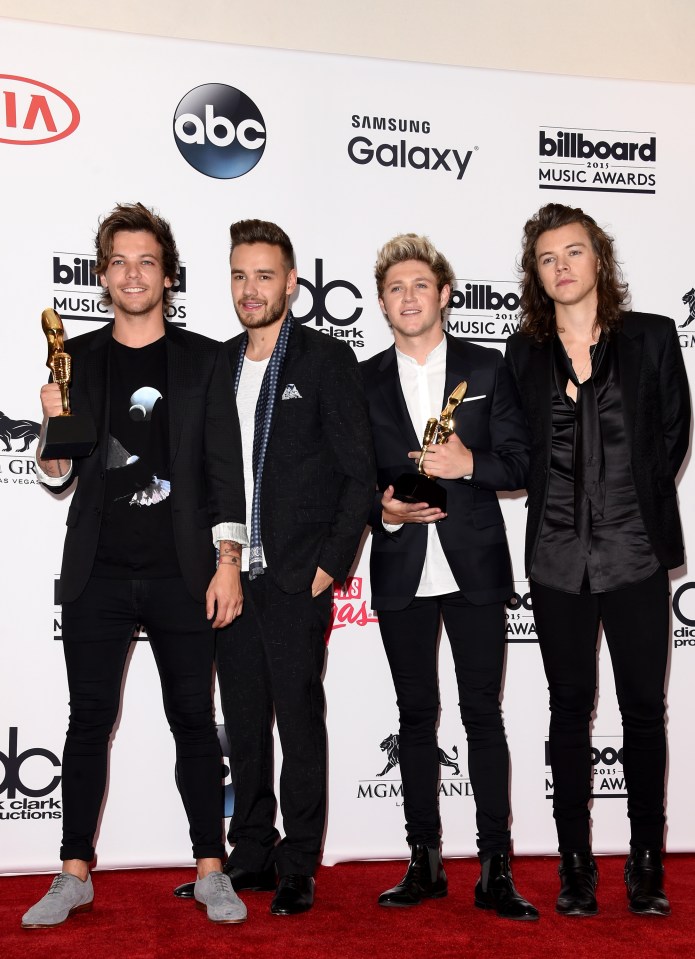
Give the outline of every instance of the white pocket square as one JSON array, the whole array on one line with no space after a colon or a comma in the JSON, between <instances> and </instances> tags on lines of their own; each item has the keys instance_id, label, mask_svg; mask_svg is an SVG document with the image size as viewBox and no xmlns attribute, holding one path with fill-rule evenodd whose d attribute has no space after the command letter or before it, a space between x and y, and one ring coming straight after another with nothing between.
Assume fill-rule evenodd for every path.
<instances>
[{"instance_id":1,"label":"white pocket square","mask_svg":"<svg viewBox=\"0 0 695 959\"><path fill-rule=\"evenodd\" d=\"M483 395L475 396L467 396L461 401L465 403L478 400L486 398L486 394L481 394Z\"/></svg>"},{"instance_id":2,"label":"white pocket square","mask_svg":"<svg viewBox=\"0 0 695 959\"><path fill-rule=\"evenodd\" d=\"M293 384L287 384L281 397L282 400L297 399L301 399L302 397L296 386Z\"/></svg>"}]
</instances>

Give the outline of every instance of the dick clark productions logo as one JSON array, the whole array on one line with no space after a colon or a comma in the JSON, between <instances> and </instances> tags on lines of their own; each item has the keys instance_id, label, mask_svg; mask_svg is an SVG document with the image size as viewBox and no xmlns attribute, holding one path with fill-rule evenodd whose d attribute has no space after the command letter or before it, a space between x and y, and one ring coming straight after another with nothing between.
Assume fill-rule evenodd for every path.
<instances>
[{"instance_id":1,"label":"dick clark productions logo","mask_svg":"<svg viewBox=\"0 0 695 959\"><path fill-rule=\"evenodd\" d=\"M218 83L207 83L199 86L188 92L180 101L175 111L173 128L175 140L180 153L189 164L204 175L219 179L230 179L242 176L254 168L263 155L266 142L265 122L256 104L243 92L229 85Z\"/></svg>"}]
</instances>

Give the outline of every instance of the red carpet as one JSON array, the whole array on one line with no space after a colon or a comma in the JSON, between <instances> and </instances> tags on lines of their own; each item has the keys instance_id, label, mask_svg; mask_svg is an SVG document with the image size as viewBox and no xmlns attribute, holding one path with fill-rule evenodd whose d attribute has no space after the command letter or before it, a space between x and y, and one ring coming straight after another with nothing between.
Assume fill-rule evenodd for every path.
<instances>
[{"instance_id":1,"label":"red carpet","mask_svg":"<svg viewBox=\"0 0 695 959\"><path fill-rule=\"evenodd\" d=\"M666 856L666 887L674 911L670 919L636 917L628 914L622 874L623 858L600 858L599 916L589 919L569 919L555 916L556 858L516 858L514 878L520 890L542 911L540 923L507 922L472 906L472 894L478 870L476 860L447 860L450 896L403 911L377 907L377 894L400 879L406 862L350 863L319 870L316 903L312 912L296 917L274 917L269 914L270 893L241 893L250 915L243 925L216 926L190 903L173 899L172 887L192 876L192 870L97 871L94 876L95 909L51 930L21 930L21 914L49 888L50 876L0 877L0 921L2 956L17 959L107 959L111 957L185 959L212 956L234 959L322 959L326 957L382 959L501 959L562 959L570 953L572 959L662 959L670 954L686 959L695 956L695 855Z\"/></svg>"}]
</instances>

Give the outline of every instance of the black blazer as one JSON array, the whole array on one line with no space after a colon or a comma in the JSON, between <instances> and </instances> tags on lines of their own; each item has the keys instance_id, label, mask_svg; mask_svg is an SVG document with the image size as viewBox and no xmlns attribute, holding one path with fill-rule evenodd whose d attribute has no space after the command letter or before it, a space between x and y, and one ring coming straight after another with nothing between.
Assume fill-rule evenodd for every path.
<instances>
[{"instance_id":1,"label":"black blazer","mask_svg":"<svg viewBox=\"0 0 695 959\"><path fill-rule=\"evenodd\" d=\"M349 346L296 322L288 342L284 365L279 378L272 425L264 467L261 497L261 537L269 572L283 592L297 593L310 587L318 566L342 583L346 578L363 533L374 490L374 458L364 392L354 354ZM243 333L224 344L234 371L236 367Z\"/></svg>"},{"instance_id":2,"label":"black blazer","mask_svg":"<svg viewBox=\"0 0 695 959\"><path fill-rule=\"evenodd\" d=\"M633 482L642 519L656 557L665 568L675 568L684 562L683 540L677 502L675 480L689 445L690 403L687 377L674 323L665 316L627 312L623 316L623 329L616 335L623 414ZM531 434L531 455L528 486L528 512L525 555L527 574L531 569L540 534L547 499L552 441L552 396L553 352L551 339L542 344L520 333L515 333L507 340L506 361L520 393Z\"/></svg>"},{"instance_id":3,"label":"black blazer","mask_svg":"<svg viewBox=\"0 0 695 959\"><path fill-rule=\"evenodd\" d=\"M446 383L441 406L431 414L438 416L455 386L464 379L468 384L467 395L454 417L455 432L474 453L474 473L471 480L438 481L447 489L447 519L436 525L443 549L459 588L476 604L505 601L513 592L513 579L505 529L496 490L515 490L525 485L528 462L528 439L523 414L515 390L500 353L447 335ZM407 459L407 453L421 447L423 437L416 436L401 388L394 346L361 364L366 387L377 460L377 483L380 491L373 501L371 567L372 605L374 609L403 609L415 596L424 564L427 542L426 525L405 523L397 533L387 533L381 521L380 495L401 473L416 471L415 461Z\"/></svg>"},{"instance_id":4,"label":"black blazer","mask_svg":"<svg viewBox=\"0 0 695 959\"><path fill-rule=\"evenodd\" d=\"M211 528L222 521L246 524L240 435L229 362L219 343L202 335L165 323L169 421L169 448L172 521L178 561L187 587L196 600L202 601L215 570L215 558ZM74 601L84 589L91 573L98 544L105 489L107 442L109 431L109 355L113 329L110 323L101 328L66 341L65 348L73 358L70 394L73 411L91 413L97 428L97 445L89 457L73 461L73 473L64 485L47 488L54 493L62 492L77 478L77 487L69 508L60 582L60 601Z\"/></svg>"}]
</instances>

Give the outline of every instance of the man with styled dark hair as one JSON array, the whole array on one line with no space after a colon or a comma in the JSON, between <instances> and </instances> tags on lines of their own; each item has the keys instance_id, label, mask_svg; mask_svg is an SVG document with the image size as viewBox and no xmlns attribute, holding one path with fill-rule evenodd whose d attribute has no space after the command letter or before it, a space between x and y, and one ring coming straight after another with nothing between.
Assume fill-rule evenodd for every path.
<instances>
[{"instance_id":1,"label":"man with styled dark hair","mask_svg":"<svg viewBox=\"0 0 695 959\"><path fill-rule=\"evenodd\" d=\"M630 911L641 915L668 916L671 908L662 887L666 750L664 694L669 644L669 569L682 565L684 556L675 482L689 444L690 403L687 379L674 323L666 317L626 311L627 292L609 236L582 209L548 203L526 222L523 239L520 331L509 338L506 359L521 396L531 434L526 553L534 615L550 693L549 748L554 787L553 806L561 857L557 912L571 917L596 915L598 870L591 852L590 819L591 771L590 724L596 696L596 656L599 622L608 643L623 727L623 762L631 836L625 875Z\"/></svg>"},{"instance_id":2,"label":"man with styled dark hair","mask_svg":"<svg viewBox=\"0 0 695 959\"><path fill-rule=\"evenodd\" d=\"M244 615L218 634L218 678L228 738L235 805L228 836L233 849L225 869L236 889L274 889L276 870L279 880L270 910L275 915L291 915L311 909L314 898L314 874L322 846L326 811L326 735L322 675L325 659L325 636L330 621L333 581L344 583L362 536L374 491L373 453L364 392L355 357L348 346L296 322L288 306L297 281L291 241L275 223L246 219L231 225L231 287L234 306L244 331L226 344L233 371L241 426L250 550L242 552ZM274 823L277 805L274 790L272 720L275 714L283 754L280 800L285 835L281 841ZM176 890L179 895L190 893L190 887Z\"/></svg>"},{"instance_id":3,"label":"man with styled dark hair","mask_svg":"<svg viewBox=\"0 0 695 959\"><path fill-rule=\"evenodd\" d=\"M164 307L178 269L178 256L169 223L140 204L120 205L101 222L96 240L97 272L114 310L114 321L64 344L72 359L71 403L74 410L94 417L98 440L93 453L80 461L37 459L42 484L56 494L78 481L69 511L60 582L64 650L70 697L70 718L62 764L63 823L62 870L45 896L22 917L24 928L43 928L63 923L70 915L92 908L93 890L89 869L95 855L94 838L105 791L109 738L119 710L122 675L135 627L144 625L158 666L166 716L175 739L178 785L189 822L198 875L194 890L195 900L213 922L236 923L246 919L246 909L221 870L224 847L221 834L220 755L210 695L216 629L226 626L241 612L240 553L246 538L241 442L228 360L218 342L165 323ZM61 414L59 385L50 382L40 390L44 418Z\"/></svg>"},{"instance_id":4,"label":"man with styled dark hair","mask_svg":"<svg viewBox=\"0 0 695 959\"><path fill-rule=\"evenodd\" d=\"M527 432L516 393L500 353L447 335L441 328L455 279L451 265L426 237L408 234L395 237L379 251L375 272L380 306L394 333L394 346L362 363L376 452L378 488L370 520L372 528L371 573L372 600L394 683L400 719L400 761L410 863L402 881L379 896L380 906L407 907L447 895L448 885L440 853L441 828L437 798L439 763L436 730L439 713L437 646L442 619L451 644L460 698L460 710L468 741L468 769L475 800L481 874L474 893L475 905L512 920L537 920L539 912L515 890L510 867L509 756L500 706L505 647L505 602L513 593L513 578L503 519L495 491L520 489L525 483L528 461ZM423 460L425 474L438 480L447 497L447 512L426 502L408 502L396 499L394 485L401 474L415 473L426 421L439 413L462 380L468 389L454 419L454 431L445 444L427 446Z\"/></svg>"}]
</instances>

